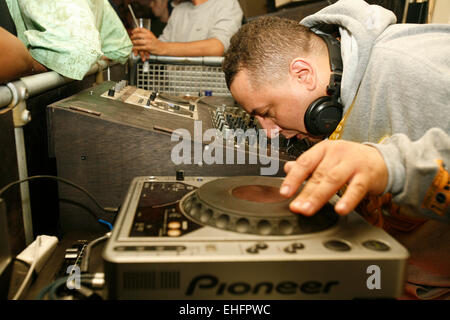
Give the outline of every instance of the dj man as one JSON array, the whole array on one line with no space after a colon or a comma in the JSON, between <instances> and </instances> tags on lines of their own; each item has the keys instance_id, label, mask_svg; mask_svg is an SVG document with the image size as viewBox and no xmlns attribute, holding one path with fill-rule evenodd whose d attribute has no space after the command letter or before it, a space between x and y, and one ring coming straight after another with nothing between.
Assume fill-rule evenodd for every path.
<instances>
[{"instance_id":1,"label":"dj man","mask_svg":"<svg viewBox=\"0 0 450 320\"><path fill-rule=\"evenodd\" d=\"M296 161L285 164L286 177L280 189L282 196L291 197L305 180L303 191L290 203L291 211L305 215L313 215L338 191L342 196L334 208L338 214L345 215L356 208L371 222L387 230L409 249L411 256L408 271L407 293L417 298L450 297L450 183L449 178L450 156L450 25L425 25L397 24L393 13L379 6L369 5L361 0L342 0L306 18L301 23L273 17L260 18L243 26L232 39L223 66L228 86L235 100L248 112L255 115L265 130L282 133L286 138L306 136L325 139L302 154Z\"/></svg>"}]
</instances>

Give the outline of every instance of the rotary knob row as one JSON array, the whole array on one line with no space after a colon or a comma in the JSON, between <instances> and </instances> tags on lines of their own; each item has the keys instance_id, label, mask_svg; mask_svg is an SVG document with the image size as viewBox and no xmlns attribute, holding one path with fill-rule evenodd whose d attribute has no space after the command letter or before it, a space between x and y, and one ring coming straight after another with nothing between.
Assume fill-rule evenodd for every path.
<instances>
[{"instance_id":1,"label":"rotary knob row","mask_svg":"<svg viewBox=\"0 0 450 320\"><path fill-rule=\"evenodd\" d=\"M182 203L182 210L190 217L201 224L216 227L220 229L243 233L263 235L289 235L300 234L308 232L307 230L303 230L298 224L298 220L296 215L273 218L246 217L236 214L220 211L200 201L195 192Z\"/></svg>"},{"instance_id":2,"label":"rotary knob row","mask_svg":"<svg viewBox=\"0 0 450 320\"><path fill-rule=\"evenodd\" d=\"M225 113L222 109L218 108L218 109L214 111L213 117L213 121L215 125L215 127L222 131L224 126L226 126L231 129L241 129L246 130L246 129L255 127L256 123L256 119L255 118L243 113L234 115L235 114Z\"/></svg>"},{"instance_id":3,"label":"rotary knob row","mask_svg":"<svg viewBox=\"0 0 450 320\"><path fill-rule=\"evenodd\" d=\"M113 97L115 96L115 93L119 93L127 86L128 82L126 80L122 80L118 82L113 86L113 87L108 90L108 96Z\"/></svg>"}]
</instances>

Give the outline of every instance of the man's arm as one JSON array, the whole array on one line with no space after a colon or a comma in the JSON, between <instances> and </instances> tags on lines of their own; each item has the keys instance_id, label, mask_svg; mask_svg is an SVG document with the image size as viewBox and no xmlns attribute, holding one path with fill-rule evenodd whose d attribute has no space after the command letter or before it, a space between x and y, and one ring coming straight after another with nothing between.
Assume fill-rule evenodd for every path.
<instances>
[{"instance_id":1,"label":"man's arm","mask_svg":"<svg viewBox=\"0 0 450 320\"><path fill-rule=\"evenodd\" d=\"M38 62L34 60L22 42L16 37L4 29L0 27L0 65L2 66L0 69L0 83L5 83L9 81L17 79L24 76L47 71L47 69Z\"/></svg>"},{"instance_id":2,"label":"man's arm","mask_svg":"<svg viewBox=\"0 0 450 320\"><path fill-rule=\"evenodd\" d=\"M58 1L46 0L19 1L20 10L25 23L29 28L23 33L30 46L30 54L48 68L55 71L64 76L72 79L81 80L95 63L104 55L101 49L101 42L95 14L91 9L88 1L78 1L62 0ZM91 4L101 10L102 2L94 0Z\"/></svg>"},{"instance_id":3,"label":"man's arm","mask_svg":"<svg viewBox=\"0 0 450 320\"><path fill-rule=\"evenodd\" d=\"M193 41L187 41L173 36L178 36L190 28L192 26L181 23L187 21L182 10L174 9L166 27L165 28L162 35L157 39L151 32L144 29L134 29L131 38L133 42L133 51L135 55L139 52L143 60L151 54L159 55L178 56L222 56L229 45L229 42L232 35L237 32L241 25L243 13L237 0L230 0L217 2L208 14L208 19L212 21L206 21L204 26L207 26L207 31L202 38L188 39Z\"/></svg>"},{"instance_id":4,"label":"man's arm","mask_svg":"<svg viewBox=\"0 0 450 320\"><path fill-rule=\"evenodd\" d=\"M450 138L442 129L434 128L427 131L423 137L416 141L411 141L406 135L398 134L384 140L382 144L363 144L345 141L324 141L316 145L302 155L294 162L287 163L285 167L287 175L280 190L282 195L289 197L293 195L303 182L307 180L301 193L290 204L290 210L307 215L311 215L318 211L332 196L346 184L348 184L345 192L334 208L337 213L343 215L353 210L366 194L381 194L385 192L393 193L393 201L400 205L404 205L429 218L446 221L450 220L450 185L449 177L450 149Z\"/></svg>"},{"instance_id":5,"label":"man's arm","mask_svg":"<svg viewBox=\"0 0 450 320\"><path fill-rule=\"evenodd\" d=\"M102 22L100 29L101 50L106 57L114 61L117 61L123 64L128 60L131 52L132 44L127 32L115 10L108 0L104 0L104 4Z\"/></svg>"},{"instance_id":6,"label":"man's arm","mask_svg":"<svg viewBox=\"0 0 450 320\"><path fill-rule=\"evenodd\" d=\"M430 218L450 222L450 136L443 130L439 128L431 128L420 139L413 141L403 134L396 134L386 139L381 144L371 144L381 152L389 173L389 178L384 192L393 193L393 202L413 208L415 212Z\"/></svg>"},{"instance_id":7,"label":"man's arm","mask_svg":"<svg viewBox=\"0 0 450 320\"><path fill-rule=\"evenodd\" d=\"M158 40L151 31L141 28L135 28L132 33L131 39L133 43L133 51L145 51L156 55L179 56L222 56L224 52L224 46L220 40L213 38L204 40L188 42L166 42Z\"/></svg>"}]
</instances>

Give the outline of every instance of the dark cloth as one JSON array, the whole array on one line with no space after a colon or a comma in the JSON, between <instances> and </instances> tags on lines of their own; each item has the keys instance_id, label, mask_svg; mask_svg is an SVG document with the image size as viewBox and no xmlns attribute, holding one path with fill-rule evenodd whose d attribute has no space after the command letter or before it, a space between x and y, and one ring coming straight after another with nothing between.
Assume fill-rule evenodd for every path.
<instances>
[{"instance_id":1,"label":"dark cloth","mask_svg":"<svg viewBox=\"0 0 450 320\"><path fill-rule=\"evenodd\" d=\"M7 5L5 0L0 0L0 27L2 27L12 34L16 36L17 36L17 31L14 23L11 16Z\"/></svg>"}]
</instances>

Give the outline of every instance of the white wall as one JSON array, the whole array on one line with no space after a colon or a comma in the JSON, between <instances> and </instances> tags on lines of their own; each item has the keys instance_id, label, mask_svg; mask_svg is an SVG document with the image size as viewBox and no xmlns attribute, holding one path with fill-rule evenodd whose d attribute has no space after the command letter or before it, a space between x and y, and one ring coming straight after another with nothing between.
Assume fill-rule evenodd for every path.
<instances>
[{"instance_id":1,"label":"white wall","mask_svg":"<svg viewBox=\"0 0 450 320\"><path fill-rule=\"evenodd\" d=\"M441 23L450 24L450 1L448 0L435 0L434 7L433 11L432 12L431 23Z\"/></svg>"}]
</instances>

